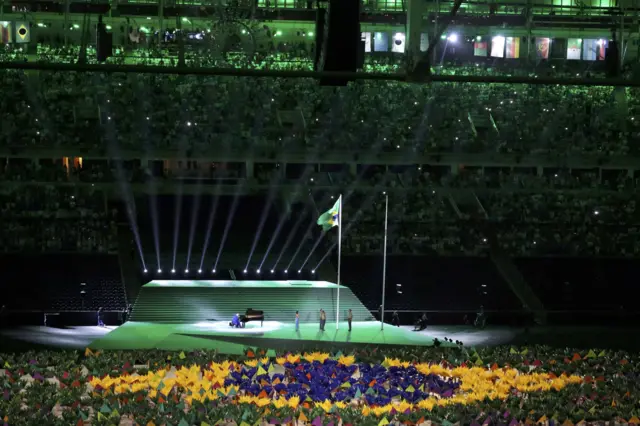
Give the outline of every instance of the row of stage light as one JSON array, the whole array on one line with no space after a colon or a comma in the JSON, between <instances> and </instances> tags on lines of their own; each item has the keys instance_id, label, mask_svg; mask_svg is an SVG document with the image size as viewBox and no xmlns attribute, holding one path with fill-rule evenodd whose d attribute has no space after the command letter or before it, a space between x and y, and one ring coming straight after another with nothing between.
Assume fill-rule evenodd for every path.
<instances>
[{"instance_id":1,"label":"row of stage light","mask_svg":"<svg viewBox=\"0 0 640 426\"><path fill-rule=\"evenodd\" d=\"M155 272L158 274L162 274L163 273L163 269L159 269ZM198 269L196 273L200 274L204 273L203 269ZM250 271L246 269L242 271L244 275L245 274L250 273ZM190 273L190 269L185 269L183 273L188 274ZM254 272L259 275L263 272L259 269ZM212 274L216 274L218 272L214 268L211 272ZM269 271L271 274L275 274L277 272L273 269ZM149 269L145 269L142 271L146 274L149 273ZM170 272L173 274L177 273L177 270L173 269ZM284 270L282 271L284 274L288 274L289 272L288 270ZM300 274L304 271L298 269L297 273ZM315 274L316 270L312 270L310 273Z\"/></svg>"}]
</instances>

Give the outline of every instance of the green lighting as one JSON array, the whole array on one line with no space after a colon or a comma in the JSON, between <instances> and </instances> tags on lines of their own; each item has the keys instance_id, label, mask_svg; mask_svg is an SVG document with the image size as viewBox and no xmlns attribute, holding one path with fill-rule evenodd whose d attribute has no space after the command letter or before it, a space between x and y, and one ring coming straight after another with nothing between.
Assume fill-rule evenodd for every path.
<instances>
[{"instance_id":1,"label":"green lighting","mask_svg":"<svg viewBox=\"0 0 640 426\"><path fill-rule=\"evenodd\" d=\"M77 24L73 24L73 28L75 29L79 29L80 27L81 26Z\"/></svg>"},{"instance_id":2,"label":"green lighting","mask_svg":"<svg viewBox=\"0 0 640 426\"><path fill-rule=\"evenodd\" d=\"M281 36L282 35L282 31L278 30L276 33L276 36Z\"/></svg>"},{"instance_id":3,"label":"green lighting","mask_svg":"<svg viewBox=\"0 0 640 426\"><path fill-rule=\"evenodd\" d=\"M43 28L41 27L46 27L46 25L42 23L37 23L37 26Z\"/></svg>"},{"instance_id":4,"label":"green lighting","mask_svg":"<svg viewBox=\"0 0 640 426\"><path fill-rule=\"evenodd\" d=\"M107 30L111 30L112 28L112 26L108 25L106 27Z\"/></svg>"},{"instance_id":5,"label":"green lighting","mask_svg":"<svg viewBox=\"0 0 640 426\"><path fill-rule=\"evenodd\" d=\"M476 36L476 41L481 41L482 39L482 37L480 36Z\"/></svg>"},{"instance_id":6,"label":"green lighting","mask_svg":"<svg viewBox=\"0 0 640 426\"><path fill-rule=\"evenodd\" d=\"M311 32L306 33L308 34L308 36L312 37L315 35L313 34L315 33Z\"/></svg>"},{"instance_id":7,"label":"green lighting","mask_svg":"<svg viewBox=\"0 0 640 426\"><path fill-rule=\"evenodd\" d=\"M445 40L447 38L446 34L442 34L440 38L443 40Z\"/></svg>"}]
</instances>

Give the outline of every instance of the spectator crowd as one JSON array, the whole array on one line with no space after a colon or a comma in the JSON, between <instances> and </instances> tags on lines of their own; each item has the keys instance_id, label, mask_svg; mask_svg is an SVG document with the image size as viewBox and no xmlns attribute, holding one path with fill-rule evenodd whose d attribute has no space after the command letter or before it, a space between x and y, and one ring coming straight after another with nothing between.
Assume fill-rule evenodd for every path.
<instances>
[{"instance_id":1,"label":"spectator crowd","mask_svg":"<svg viewBox=\"0 0 640 426\"><path fill-rule=\"evenodd\" d=\"M359 80L343 88L325 87L310 79L144 74L111 74L43 71L29 73L13 70L2 70L2 82L0 147L77 147L103 149L108 154L122 149L149 152L159 149L179 151L195 156L214 150L241 152L256 150L275 152L279 150L367 150L402 154L456 152L543 153L555 156L582 154L603 157L634 153L640 136L639 125L635 118L638 108L638 90L582 86L460 83L411 84L397 81ZM289 59L283 54L275 54L247 64L245 58L227 57L225 65L269 69L310 68L311 61ZM397 66L386 63L370 63L367 69L378 72L392 72ZM480 73L472 66L437 69L441 73ZM37 59L52 62L57 56L47 49ZM134 55L129 61L146 63L152 58ZM489 75L501 70L483 69Z\"/></svg>"},{"instance_id":2,"label":"spectator crowd","mask_svg":"<svg viewBox=\"0 0 640 426\"><path fill-rule=\"evenodd\" d=\"M640 144L640 126L636 118L640 97L636 89L550 85L439 83L423 85L392 81L360 80L342 88L324 87L308 79L71 72L1 70L0 149L51 148L94 149L114 158L121 151L134 151L142 157L169 151L193 158L211 152L243 153L248 159L255 153L275 153L286 149L320 156L325 151L387 153L404 156L409 164L416 154L467 153L541 154L561 161L571 155L594 157L606 163L609 158L636 155ZM614 176L603 176L599 172L542 174L509 170L438 174L427 170L383 170L363 177L347 173L316 173L308 185L352 188L345 208L358 208L345 234L347 250L358 254L381 251L385 200L374 188L382 187L389 192L389 248L392 253L480 254L499 246L514 255L566 254L638 256L635 179L625 170ZM117 171L107 166L67 167L10 162L1 169L3 181L1 203L4 225L1 229L4 250L109 251L114 248L115 229L102 192L92 187L90 183L113 182L118 176L130 181L143 181L149 174L144 170ZM276 53L248 65L245 58L225 57L226 65L262 69L310 69L312 62ZM38 47L37 61L70 62L77 52ZM114 58L115 63L149 63L175 66L172 58L139 53L136 57ZM442 73L472 74L497 72L486 67L462 66L436 70ZM392 63L368 63L368 71L393 72L399 68ZM19 50L3 50L0 60L24 60ZM188 56L187 66L203 65L204 57ZM272 181L272 174L261 170L257 180Z\"/></svg>"},{"instance_id":3,"label":"spectator crowd","mask_svg":"<svg viewBox=\"0 0 640 426\"><path fill-rule=\"evenodd\" d=\"M106 200L102 192L93 190L89 187L63 186L48 184L14 184L10 182L0 186L0 210L3 225L0 229L1 251L8 252L82 252L101 253L114 252L117 248L115 219L106 211Z\"/></svg>"}]
</instances>

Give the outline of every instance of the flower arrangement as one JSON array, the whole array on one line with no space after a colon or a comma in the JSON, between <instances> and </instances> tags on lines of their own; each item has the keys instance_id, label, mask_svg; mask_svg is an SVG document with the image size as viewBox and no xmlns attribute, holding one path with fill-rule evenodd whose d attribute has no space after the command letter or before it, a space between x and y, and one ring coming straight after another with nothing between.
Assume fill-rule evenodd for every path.
<instances>
[{"instance_id":1,"label":"flower arrangement","mask_svg":"<svg viewBox=\"0 0 640 426\"><path fill-rule=\"evenodd\" d=\"M348 354L315 352L268 357L265 350L248 349L242 357L230 357L208 352L178 353L147 351L94 353L88 350L83 354L75 352L33 352L21 355L0 355L0 419L6 424L153 424L180 425L233 424L237 425L292 424L376 425L385 424L484 424L556 423L610 421L640 424L640 387L637 383L637 363L640 357L621 352L590 351L586 352L560 351L544 347L533 347L527 349L491 348L471 352L461 348L422 348L405 351L373 349Z\"/></svg>"}]
</instances>

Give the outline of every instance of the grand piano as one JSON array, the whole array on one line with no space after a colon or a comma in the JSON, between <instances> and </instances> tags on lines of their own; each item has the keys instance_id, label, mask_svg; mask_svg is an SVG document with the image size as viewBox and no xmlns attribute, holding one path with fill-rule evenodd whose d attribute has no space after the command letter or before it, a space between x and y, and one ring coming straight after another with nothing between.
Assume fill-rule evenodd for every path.
<instances>
[{"instance_id":1,"label":"grand piano","mask_svg":"<svg viewBox=\"0 0 640 426\"><path fill-rule=\"evenodd\" d=\"M245 326L247 322L254 321L260 321L261 323L261 327L262 327L264 319L264 312L260 310L255 310L251 308L248 308L245 314L240 316L240 320L242 324L242 328L243 327Z\"/></svg>"}]
</instances>

